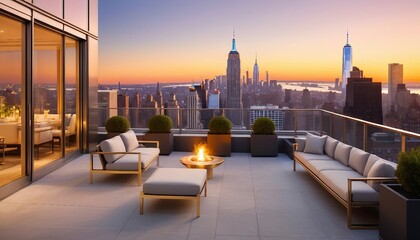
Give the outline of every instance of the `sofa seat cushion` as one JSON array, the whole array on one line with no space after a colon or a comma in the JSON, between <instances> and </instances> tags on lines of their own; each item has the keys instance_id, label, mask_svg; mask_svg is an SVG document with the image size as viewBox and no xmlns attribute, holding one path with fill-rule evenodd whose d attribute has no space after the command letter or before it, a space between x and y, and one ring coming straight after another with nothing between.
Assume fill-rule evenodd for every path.
<instances>
[{"instance_id":1,"label":"sofa seat cushion","mask_svg":"<svg viewBox=\"0 0 420 240\"><path fill-rule=\"evenodd\" d=\"M137 154L126 154L114 162L110 164L109 163L106 165L106 169L109 170L130 170L137 171L138 169L138 159L139 155ZM149 165L158 155L146 154L141 153L141 169L143 169Z\"/></svg>"},{"instance_id":2,"label":"sofa seat cushion","mask_svg":"<svg viewBox=\"0 0 420 240\"><path fill-rule=\"evenodd\" d=\"M133 150L132 152L140 152L142 154L142 158L144 156L152 156L150 157L154 158L160 155L160 150L161 149L157 148L141 147Z\"/></svg>"},{"instance_id":3,"label":"sofa seat cushion","mask_svg":"<svg viewBox=\"0 0 420 240\"><path fill-rule=\"evenodd\" d=\"M319 176L320 171L329 170L334 170L349 171L353 170L350 167L344 166L341 162L328 160L319 160L315 161L308 161L305 165L314 173Z\"/></svg>"},{"instance_id":4,"label":"sofa seat cushion","mask_svg":"<svg viewBox=\"0 0 420 240\"><path fill-rule=\"evenodd\" d=\"M327 160L336 161L326 155L313 154L309 153L299 152L295 152L294 154L296 158L297 158L302 162L310 161L315 160Z\"/></svg>"},{"instance_id":5,"label":"sofa seat cushion","mask_svg":"<svg viewBox=\"0 0 420 240\"><path fill-rule=\"evenodd\" d=\"M347 202L348 182L347 178L360 178L363 176L353 170L349 171L335 170L326 170L320 172L320 179L332 189L336 193ZM352 187L352 201L368 201L366 202L375 201L379 201L379 193L370 186L365 182L361 182L353 182Z\"/></svg>"},{"instance_id":6,"label":"sofa seat cushion","mask_svg":"<svg viewBox=\"0 0 420 240\"><path fill-rule=\"evenodd\" d=\"M324 152L324 147L327 137L326 135L322 136L318 136L307 133L306 141L304 151L306 153L319 154L323 154Z\"/></svg>"},{"instance_id":7,"label":"sofa seat cushion","mask_svg":"<svg viewBox=\"0 0 420 240\"><path fill-rule=\"evenodd\" d=\"M120 136L126 148L127 153L128 152L132 151L140 146L139 145L139 144L136 136L133 130L130 130L124 133L120 134Z\"/></svg>"},{"instance_id":8,"label":"sofa seat cushion","mask_svg":"<svg viewBox=\"0 0 420 240\"><path fill-rule=\"evenodd\" d=\"M168 195L195 196L199 194L204 185L206 181L207 170L203 169L196 169L174 168L159 168L147 179L143 185L143 191L145 194Z\"/></svg>"},{"instance_id":9,"label":"sofa seat cushion","mask_svg":"<svg viewBox=\"0 0 420 240\"><path fill-rule=\"evenodd\" d=\"M124 144L120 136L116 136L114 137L103 141L99 144L101 152L126 152L126 149ZM103 154L103 156L107 163L112 163L117 160L121 158L125 154Z\"/></svg>"}]
</instances>

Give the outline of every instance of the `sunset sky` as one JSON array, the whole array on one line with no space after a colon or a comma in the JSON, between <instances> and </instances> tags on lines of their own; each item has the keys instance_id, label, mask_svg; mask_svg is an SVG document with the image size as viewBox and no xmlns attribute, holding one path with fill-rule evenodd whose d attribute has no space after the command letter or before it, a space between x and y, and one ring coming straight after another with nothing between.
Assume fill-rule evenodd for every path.
<instances>
[{"instance_id":1,"label":"sunset sky","mask_svg":"<svg viewBox=\"0 0 420 240\"><path fill-rule=\"evenodd\" d=\"M346 29L348 28L350 36L349 42L353 49L353 65L363 70L366 77L373 77L374 81L386 82L388 74L388 63L400 63L404 65L404 82L420 82L420 0L354 0L348 1L326 0L154 0L99 0L99 83L120 83L191 82L226 74L227 57L231 47L233 28L236 33L237 50L240 54L242 74L248 69L251 75L257 53L261 79L265 79L265 72L269 71L270 79L283 80L296 80L333 81L336 77L341 77L342 49L346 42Z\"/></svg>"}]
</instances>

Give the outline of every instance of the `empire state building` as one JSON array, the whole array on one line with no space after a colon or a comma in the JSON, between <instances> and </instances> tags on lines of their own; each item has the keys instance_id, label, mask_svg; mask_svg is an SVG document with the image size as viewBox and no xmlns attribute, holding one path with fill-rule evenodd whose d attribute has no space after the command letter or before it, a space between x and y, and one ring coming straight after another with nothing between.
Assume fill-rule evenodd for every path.
<instances>
[{"instance_id":1,"label":"empire state building","mask_svg":"<svg viewBox=\"0 0 420 240\"><path fill-rule=\"evenodd\" d=\"M242 126L242 119L241 115L242 107L242 101L241 80L240 57L238 51L237 53L236 47L235 36L233 36L232 45L232 49L229 53L227 63L227 108L233 108L227 111L227 117L230 119L234 126Z\"/></svg>"}]
</instances>

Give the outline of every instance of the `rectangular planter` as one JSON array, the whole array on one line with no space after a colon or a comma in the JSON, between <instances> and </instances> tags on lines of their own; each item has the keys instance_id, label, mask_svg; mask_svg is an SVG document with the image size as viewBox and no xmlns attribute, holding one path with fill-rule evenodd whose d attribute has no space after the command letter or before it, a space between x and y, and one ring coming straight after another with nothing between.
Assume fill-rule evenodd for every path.
<instances>
[{"instance_id":1,"label":"rectangular planter","mask_svg":"<svg viewBox=\"0 0 420 240\"><path fill-rule=\"evenodd\" d=\"M252 156L255 157L274 157L278 156L278 140L277 135L263 135L251 134L250 147L250 151Z\"/></svg>"},{"instance_id":2,"label":"rectangular planter","mask_svg":"<svg viewBox=\"0 0 420 240\"><path fill-rule=\"evenodd\" d=\"M420 220L420 199L409 199L399 193L395 189L401 186L398 184L382 184L380 187L380 220L379 237L383 240L397 240L404 239L409 240L420 239L420 230L419 226Z\"/></svg>"},{"instance_id":3,"label":"rectangular planter","mask_svg":"<svg viewBox=\"0 0 420 240\"><path fill-rule=\"evenodd\" d=\"M148 140L159 141L160 153L160 155L170 155L172 152L174 148L173 143L173 133L151 133L147 132L149 133L145 133L144 140Z\"/></svg>"},{"instance_id":4,"label":"rectangular planter","mask_svg":"<svg viewBox=\"0 0 420 240\"><path fill-rule=\"evenodd\" d=\"M231 156L231 134L208 134L207 137L207 149L209 154L212 155L218 156L229 157Z\"/></svg>"}]
</instances>

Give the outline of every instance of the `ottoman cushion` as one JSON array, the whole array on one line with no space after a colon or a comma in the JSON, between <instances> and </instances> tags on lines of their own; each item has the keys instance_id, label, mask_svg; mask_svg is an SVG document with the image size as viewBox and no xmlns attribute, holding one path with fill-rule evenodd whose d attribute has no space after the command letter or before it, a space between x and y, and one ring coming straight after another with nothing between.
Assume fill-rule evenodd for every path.
<instances>
[{"instance_id":1,"label":"ottoman cushion","mask_svg":"<svg viewBox=\"0 0 420 240\"><path fill-rule=\"evenodd\" d=\"M194 196L200 193L206 181L207 170L203 169L194 169L172 168L158 168L145 182L143 185L143 194L164 195L171 195L190 196Z\"/></svg>"}]
</instances>

